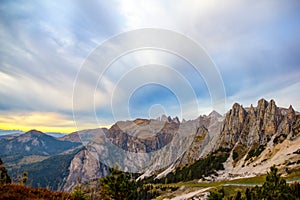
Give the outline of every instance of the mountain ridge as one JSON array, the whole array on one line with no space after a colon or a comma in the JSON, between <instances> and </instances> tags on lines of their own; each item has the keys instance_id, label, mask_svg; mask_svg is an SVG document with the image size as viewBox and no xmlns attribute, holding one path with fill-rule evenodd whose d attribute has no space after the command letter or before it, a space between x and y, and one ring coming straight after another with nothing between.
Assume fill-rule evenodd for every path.
<instances>
[{"instance_id":1,"label":"mountain ridge","mask_svg":"<svg viewBox=\"0 0 300 200\"><path fill-rule=\"evenodd\" d=\"M46 159L53 158L69 159L61 162L65 170L61 178L60 190L71 191L78 183L78 175L83 182L87 182L91 179L99 178L108 174L108 169L116 160L125 169L135 169L141 173L139 180L145 179L152 176L157 179L162 179L172 172L192 166L211 156L222 149L228 149L228 159L222 163L224 170L218 170L212 175L204 175L206 180L223 179L229 179L235 177L254 176L258 173L265 173L270 164L275 164L280 168L286 168L290 170L300 168L300 163L296 162L300 159L299 154L293 152L299 151L300 114L291 107L287 108L277 107L274 100L267 101L260 98L255 108L252 104L244 108L241 104L235 103L227 113L223 116L213 110L209 115L201 115L193 120L184 120L180 122L178 118L164 115L156 119L139 119L116 122L110 129L100 128L78 131L59 138L54 138L36 130L8 139L0 139L0 156L4 156L4 161L8 163L10 171L19 170L13 163L22 163L24 159L33 159L36 167ZM43 142L40 138L44 139L45 144L51 140L63 144L70 144L68 148L50 153L46 147L40 151L26 154L26 146L35 147L43 147ZM140 158L132 157L130 153L147 153ZM114 151L106 143L111 143L112 147L121 149L122 151ZM41 161L37 156L43 156ZM29 170L32 165L26 165ZM129 154L122 154L123 151ZM13 153L12 149L17 150Z\"/></svg>"}]
</instances>

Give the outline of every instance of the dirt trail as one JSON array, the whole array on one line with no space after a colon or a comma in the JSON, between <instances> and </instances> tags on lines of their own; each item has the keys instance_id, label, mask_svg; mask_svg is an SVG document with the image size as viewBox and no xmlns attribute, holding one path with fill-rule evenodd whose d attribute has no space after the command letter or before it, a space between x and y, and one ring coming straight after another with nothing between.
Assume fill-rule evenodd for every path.
<instances>
[{"instance_id":1,"label":"dirt trail","mask_svg":"<svg viewBox=\"0 0 300 200\"><path fill-rule=\"evenodd\" d=\"M171 200L183 200L188 199L196 195L198 195L202 193L206 192L212 188L214 187L209 187L207 188L203 188L199 190L185 194L172 198Z\"/></svg>"}]
</instances>

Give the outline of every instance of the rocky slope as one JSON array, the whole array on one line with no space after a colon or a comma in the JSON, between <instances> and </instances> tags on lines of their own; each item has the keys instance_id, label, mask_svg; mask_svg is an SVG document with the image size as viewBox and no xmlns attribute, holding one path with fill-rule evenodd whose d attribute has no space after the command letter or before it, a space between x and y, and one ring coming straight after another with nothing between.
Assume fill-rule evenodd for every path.
<instances>
[{"instance_id":1,"label":"rocky slope","mask_svg":"<svg viewBox=\"0 0 300 200\"><path fill-rule=\"evenodd\" d=\"M108 175L109 173L108 167L103 164L88 151L86 149L82 149L84 150L79 151L73 158L69 165L68 170L69 171L68 176L65 177L64 182L64 183L60 189L66 191L70 191L77 185L79 180L83 183L87 183L88 182L104 176Z\"/></svg>"},{"instance_id":2,"label":"rocky slope","mask_svg":"<svg viewBox=\"0 0 300 200\"><path fill-rule=\"evenodd\" d=\"M233 148L230 159L226 163L226 169L223 176L252 176L258 174L266 173L267 169L274 164L281 168L288 171L289 168L299 168L300 160L299 153L295 153L300 149L300 140L299 136L300 126L300 116L291 106L287 109L277 107L273 100L268 102L262 98L258 103L257 107L252 107L244 109L241 105L235 104L232 108L226 115L221 133L220 140L217 146Z\"/></svg>"}]
</instances>

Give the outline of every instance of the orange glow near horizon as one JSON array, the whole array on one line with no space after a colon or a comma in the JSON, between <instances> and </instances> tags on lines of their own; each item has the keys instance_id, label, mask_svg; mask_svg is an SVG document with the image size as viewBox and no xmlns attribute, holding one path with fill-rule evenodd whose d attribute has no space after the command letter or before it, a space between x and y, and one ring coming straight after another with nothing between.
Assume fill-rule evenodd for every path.
<instances>
[{"instance_id":1,"label":"orange glow near horizon","mask_svg":"<svg viewBox=\"0 0 300 200\"><path fill-rule=\"evenodd\" d=\"M88 124L81 127L76 127L75 123L73 119L69 119L65 116L57 113L47 112L48 113L40 112L32 112L30 113L6 113L5 115L1 114L0 119L0 129L7 130L20 130L25 132L34 129L44 132L50 132L71 133L80 130L86 129L97 128L97 126L93 126ZM111 126L102 126L108 128Z\"/></svg>"}]
</instances>

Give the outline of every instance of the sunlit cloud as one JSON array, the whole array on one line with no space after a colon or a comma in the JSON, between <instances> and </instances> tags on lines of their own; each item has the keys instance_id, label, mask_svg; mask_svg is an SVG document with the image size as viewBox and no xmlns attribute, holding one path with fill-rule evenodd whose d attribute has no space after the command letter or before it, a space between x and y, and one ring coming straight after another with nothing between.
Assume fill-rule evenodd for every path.
<instances>
[{"instance_id":1,"label":"sunlit cloud","mask_svg":"<svg viewBox=\"0 0 300 200\"><path fill-rule=\"evenodd\" d=\"M47 132L63 132L68 133L72 132L76 130L75 128L72 128L74 125L72 118L70 119L66 116L56 113L29 112L22 112L24 113L16 112L1 112L0 123L0 129L22 130L27 131L28 131L34 128L35 129L41 130Z\"/></svg>"}]
</instances>

